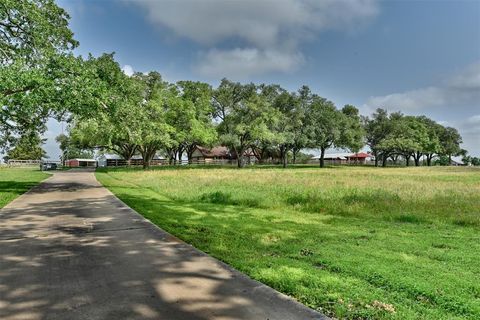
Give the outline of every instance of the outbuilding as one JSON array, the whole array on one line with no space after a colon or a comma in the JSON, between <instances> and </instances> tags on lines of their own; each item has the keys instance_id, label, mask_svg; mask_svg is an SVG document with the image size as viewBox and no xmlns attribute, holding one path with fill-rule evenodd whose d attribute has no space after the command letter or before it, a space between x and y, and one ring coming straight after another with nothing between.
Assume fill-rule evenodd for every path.
<instances>
[{"instance_id":1,"label":"outbuilding","mask_svg":"<svg viewBox=\"0 0 480 320\"><path fill-rule=\"evenodd\" d=\"M68 167L74 168L75 167L97 167L97 161L94 159L70 159L65 161L65 166Z\"/></svg>"},{"instance_id":2,"label":"outbuilding","mask_svg":"<svg viewBox=\"0 0 480 320\"><path fill-rule=\"evenodd\" d=\"M197 146L195 150L192 154L192 160L195 162L204 162L206 163L213 162L216 160L231 160L235 158L226 146L217 146L211 149L199 146Z\"/></svg>"},{"instance_id":3,"label":"outbuilding","mask_svg":"<svg viewBox=\"0 0 480 320\"><path fill-rule=\"evenodd\" d=\"M370 154L362 152L358 153L357 153L346 156L347 159L349 163L356 164L366 164L367 160L367 159L371 159L372 156Z\"/></svg>"},{"instance_id":4,"label":"outbuilding","mask_svg":"<svg viewBox=\"0 0 480 320\"><path fill-rule=\"evenodd\" d=\"M114 154L103 154L97 157L98 165L99 167L120 166L125 166L127 161L123 159L120 155Z\"/></svg>"}]
</instances>

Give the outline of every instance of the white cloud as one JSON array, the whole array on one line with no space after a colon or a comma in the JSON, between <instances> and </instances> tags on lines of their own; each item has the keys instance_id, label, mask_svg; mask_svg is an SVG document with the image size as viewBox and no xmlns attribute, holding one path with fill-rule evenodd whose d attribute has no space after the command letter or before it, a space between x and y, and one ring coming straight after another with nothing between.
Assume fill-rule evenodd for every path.
<instances>
[{"instance_id":1,"label":"white cloud","mask_svg":"<svg viewBox=\"0 0 480 320\"><path fill-rule=\"evenodd\" d=\"M396 93L383 96L372 97L368 100L367 105L372 106L385 107L389 108L390 107L402 109L415 109L424 108L437 105L443 105L445 102L445 97L442 89L435 87L428 87L420 89L408 91L403 93Z\"/></svg>"},{"instance_id":2,"label":"white cloud","mask_svg":"<svg viewBox=\"0 0 480 320\"><path fill-rule=\"evenodd\" d=\"M459 130L462 135L463 139L463 147L469 151L472 155L476 156L480 156L480 113L469 117L465 122L459 123Z\"/></svg>"},{"instance_id":3,"label":"white cloud","mask_svg":"<svg viewBox=\"0 0 480 320\"><path fill-rule=\"evenodd\" d=\"M408 91L401 93L395 93L383 96L377 96L369 98L364 108L369 110L379 107L396 110L415 110L426 109L434 107L468 105L470 108L472 104L480 109L480 61L467 67L466 69L446 80L444 84L439 86L432 86Z\"/></svg>"},{"instance_id":4,"label":"white cloud","mask_svg":"<svg viewBox=\"0 0 480 320\"><path fill-rule=\"evenodd\" d=\"M480 143L480 115L475 115L468 118L463 125L464 130L467 134L478 135L478 139Z\"/></svg>"},{"instance_id":5,"label":"white cloud","mask_svg":"<svg viewBox=\"0 0 480 320\"><path fill-rule=\"evenodd\" d=\"M234 78L244 78L253 75L275 72L290 72L295 70L303 63L304 59L301 53L295 52L285 52L273 50L265 50L254 48L240 49L242 48L237 48L230 50L223 50L213 49L201 55L202 63L195 70L204 75L218 78L226 75L233 75Z\"/></svg>"},{"instance_id":6,"label":"white cloud","mask_svg":"<svg viewBox=\"0 0 480 320\"><path fill-rule=\"evenodd\" d=\"M134 74L134 70L132 66L130 65L125 65L122 67L122 71L128 76L132 76Z\"/></svg>"},{"instance_id":7,"label":"white cloud","mask_svg":"<svg viewBox=\"0 0 480 320\"><path fill-rule=\"evenodd\" d=\"M379 107L394 111L421 111L426 113L440 107L453 109L452 110L452 118L456 118L453 113L464 114L471 114L472 109L480 113L480 61L469 66L460 72L446 79L442 85L434 86L381 96L372 97L360 108L364 114L369 114L375 109ZM439 121L440 124L457 128L462 136L464 142L462 146L474 155L480 156L480 115L479 113L462 120Z\"/></svg>"},{"instance_id":8,"label":"white cloud","mask_svg":"<svg viewBox=\"0 0 480 320\"><path fill-rule=\"evenodd\" d=\"M471 65L462 72L454 76L448 83L449 86L453 88L466 89L480 90L480 61Z\"/></svg>"},{"instance_id":9,"label":"white cloud","mask_svg":"<svg viewBox=\"0 0 480 320\"><path fill-rule=\"evenodd\" d=\"M163 31L170 30L174 35L192 40L207 48L207 53L199 56L207 60L200 60L196 70L206 74L219 74L223 70L208 58L219 57L226 68L222 76L235 76L238 71L244 76L275 71L285 72L291 71L303 61L303 55L298 51L299 44L312 38L327 29L351 30L375 17L379 11L377 0L245 0L241 1L209 0L200 1L194 0L174 1L126 0L143 8L149 21ZM260 65L270 58L278 60L276 64L270 63L265 68ZM229 40L233 40L236 45L225 48ZM251 67L259 65L260 69Z\"/></svg>"}]
</instances>

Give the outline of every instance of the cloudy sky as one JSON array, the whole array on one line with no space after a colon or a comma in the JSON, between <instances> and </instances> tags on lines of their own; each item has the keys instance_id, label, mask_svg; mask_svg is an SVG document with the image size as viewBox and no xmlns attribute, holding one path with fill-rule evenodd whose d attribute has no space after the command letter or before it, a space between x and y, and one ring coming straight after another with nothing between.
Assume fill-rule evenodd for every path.
<instances>
[{"instance_id":1,"label":"cloudy sky","mask_svg":"<svg viewBox=\"0 0 480 320\"><path fill-rule=\"evenodd\" d=\"M347 103L357 105L365 116L378 107L415 115L424 114L445 125L457 127L465 139L463 147L480 157L480 1L413 1L337 0L248 0L239 1L219 0L179 0L175 1L133 0L102 1L84 0L60 0L59 4L72 15L71 27L80 43L78 54L114 52L125 72L158 70L168 82L186 79L206 81L216 86L223 77L244 82L277 83L292 91L307 83L314 92L333 101L340 107ZM52 140L61 130L61 126L51 121L46 149L52 158L58 158L58 148Z\"/></svg>"}]
</instances>

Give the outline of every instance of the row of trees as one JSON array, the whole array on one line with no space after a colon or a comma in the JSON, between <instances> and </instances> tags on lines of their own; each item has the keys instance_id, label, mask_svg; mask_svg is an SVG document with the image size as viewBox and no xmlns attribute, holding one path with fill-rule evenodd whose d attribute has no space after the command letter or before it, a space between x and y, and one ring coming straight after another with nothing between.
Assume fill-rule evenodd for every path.
<instances>
[{"instance_id":1,"label":"row of trees","mask_svg":"<svg viewBox=\"0 0 480 320\"><path fill-rule=\"evenodd\" d=\"M242 84L224 79L216 89L203 82L180 81L175 84L164 82L158 72L136 73L130 77L124 74L112 54L84 58L75 56L72 51L78 44L68 26L69 15L52 0L4 0L0 6L0 104L0 147L14 156L16 151L27 150L26 144L41 144L46 121L50 117L69 122L70 136L58 137L62 149L78 153L94 148L112 150L127 159L140 152L147 167L155 153L161 149L173 163L186 154L190 160L197 145L226 144L238 157L238 167L245 165L244 154L248 149L261 161L271 157L280 159L285 167L290 154L294 161L302 148L317 148L321 151L320 166L324 165L323 157L328 148L342 148L357 152L367 143L377 160L386 165L388 159L414 159L417 166L421 157L426 157L428 164L438 155L452 156L460 154L461 137L455 129L444 127L425 117L412 117L379 109L371 118L363 118L356 107L349 105L339 109L330 101L314 93L305 85L296 92L289 92L277 85Z\"/></svg>"},{"instance_id":2,"label":"row of trees","mask_svg":"<svg viewBox=\"0 0 480 320\"><path fill-rule=\"evenodd\" d=\"M461 136L455 128L449 127L445 127L424 116L406 116L399 112L388 114L386 110L382 109L378 109L370 118L365 119L366 142L375 157L376 165L380 159L384 167L389 158L396 163L399 157L403 158L408 166L412 158L416 166L420 165L421 158L425 158L428 166L430 166L434 157L447 156L450 165L452 156L466 155L466 151L460 148L462 141Z\"/></svg>"},{"instance_id":3,"label":"row of trees","mask_svg":"<svg viewBox=\"0 0 480 320\"><path fill-rule=\"evenodd\" d=\"M163 151L173 164L185 154L191 162L192 154L197 146L225 145L237 155L239 168L245 165L244 155L249 149L261 161L273 156L282 159L282 163L286 167L288 152L292 153L294 161L299 151L304 148L320 148L322 156L320 165L324 165L323 156L328 148L335 147L347 148L357 151L364 145L364 130L358 109L349 104L339 111L332 102L312 93L306 85L297 92L291 93L277 85L266 85L242 84L223 79L218 88L214 89L206 83L189 81L180 81L175 84L164 82L158 72L151 72L147 74L137 73L130 77L124 75L112 55L105 55L99 59L103 61L103 66L108 66L108 71L100 74L108 74L109 84L111 92L110 103L93 115L74 115L70 132L73 141L83 148L101 148L115 151L128 160L137 152L141 154L147 167L157 151Z\"/></svg>"},{"instance_id":4,"label":"row of trees","mask_svg":"<svg viewBox=\"0 0 480 320\"><path fill-rule=\"evenodd\" d=\"M113 150L128 160L137 152L141 154L147 166L157 151L162 150L174 164L185 153L190 161L196 146L226 145L237 155L239 168L245 166L244 155L249 150L261 161L273 157L281 160L285 168L290 153L295 163L297 154L304 148L320 149L320 166L324 167L324 155L328 148L341 148L357 152L367 144L375 157L376 165L386 165L389 158L396 163L401 158L409 165L412 159L417 167L424 157L430 166L434 157L445 156L450 157L466 153L460 147L462 138L456 129L443 126L424 116L406 116L398 112L389 114L385 109L379 109L370 117L361 117L356 107L348 104L339 110L332 102L311 92L308 86L303 86L296 92L289 92L278 85L256 84L243 84L223 79L216 89L203 82L180 81L175 84L164 82L157 71L148 74L136 73L130 77L124 75L112 55L105 55L99 59L106 68L100 75L108 73L110 79L111 103L94 115L74 117L71 133L74 141L84 148L101 148Z\"/></svg>"}]
</instances>

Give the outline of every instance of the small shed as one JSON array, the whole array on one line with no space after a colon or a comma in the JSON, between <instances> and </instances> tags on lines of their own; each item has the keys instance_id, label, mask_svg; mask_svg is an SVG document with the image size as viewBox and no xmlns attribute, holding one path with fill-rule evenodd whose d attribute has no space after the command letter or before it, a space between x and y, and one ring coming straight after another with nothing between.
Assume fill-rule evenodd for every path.
<instances>
[{"instance_id":1,"label":"small shed","mask_svg":"<svg viewBox=\"0 0 480 320\"><path fill-rule=\"evenodd\" d=\"M192 154L192 161L198 161L213 162L213 160L231 160L234 158L228 148L224 146L218 146L210 149L205 147L197 146L195 150Z\"/></svg>"},{"instance_id":2,"label":"small shed","mask_svg":"<svg viewBox=\"0 0 480 320\"><path fill-rule=\"evenodd\" d=\"M347 164L348 160L349 153L332 153L330 154L326 154L324 155L324 159L325 163L334 165ZM318 161L320 160L320 156L316 156L311 159L314 160Z\"/></svg>"},{"instance_id":3,"label":"small shed","mask_svg":"<svg viewBox=\"0 0 480 320\"><path fill-rule=\"evenodd\" d=\"M348 159L349 163L358 164L366 164L367 159L371 159L371 155L367 153L361 152L359 153L357 153L349 155L346 158Z\"/></svg>"},{"instance_id":4,"label":"small shed","mask_svg":"<svg viewBox=\"0 0 480 320\"><path fill-rule=\"evenodd\" d=\"M65 161L65 166L68 167L74 168L75 167L96 167L97 165L97 161L94 159L70 159Z\"/></svg>"},{"instance_id":5,"label":"small shed","mask_svg":"<svg viewBox=\"0 0 480 320\"><path fill-rule=\"evenodd\" d=\"M117 166L121 166L126 165L126 162L120 155L116 154L103 154L98 157L97 156L98 166L100 167Z\"/></svg>"}]
</instances>

